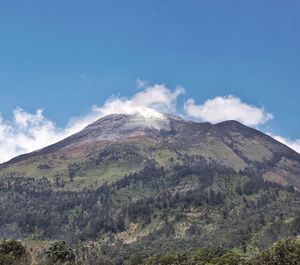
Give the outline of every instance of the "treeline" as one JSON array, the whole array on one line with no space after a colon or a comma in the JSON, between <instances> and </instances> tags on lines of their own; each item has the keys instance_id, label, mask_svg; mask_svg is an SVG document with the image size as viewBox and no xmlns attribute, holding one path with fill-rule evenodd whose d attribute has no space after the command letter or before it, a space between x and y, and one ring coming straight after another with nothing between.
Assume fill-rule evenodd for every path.
<instances>
[{"instance_id":1,"label":"treeline","mask_svg":"<svg viewBox=\"0 0 300 265\"><path fill-rule=\"evenodd\" d=\"M130 260L126 263L129 265L203 265L207 264L216 265L289 265L295 265L299 264L300 258L300 244L299 239L285 239L277 242L264 251L255 254L247 255L242 255L227 249L218 247L202 248L187 251L173 252L169 254L157 255L150 257L145 257L137 252L132 254ZM47 249L40 248L38 252L26 248L20 241L12 240L2 240L0 243L0 265L29 265L33 264L42 265L52 265L56 264L73 265L94 265L96 264L111 265L115 264L112 261L104 256L99 255L99 251L97 251L97 245L93 244L80 247L80 249L73 249L64 241L55 241L49 244Z\"/></svg>"},{"instance_id":2,"label":"treeline","mask_svg":"<svg viewBox=\"0 0 300 265\"><path fill-rule=\"evenodd\" d=\"M201 249L185 252L178 253L162 256L156 256L143 260L142 257L136 256L131 260L131 265L183 265L203 265L207 264L216 265L281 265L295 265L299 264L300 258L300 244L299 240L293 239L287 239L279 241L266 250L253 256L247 257L239 255L231 251L220 248L210 249Z\"/></svg>"}]
</instances>

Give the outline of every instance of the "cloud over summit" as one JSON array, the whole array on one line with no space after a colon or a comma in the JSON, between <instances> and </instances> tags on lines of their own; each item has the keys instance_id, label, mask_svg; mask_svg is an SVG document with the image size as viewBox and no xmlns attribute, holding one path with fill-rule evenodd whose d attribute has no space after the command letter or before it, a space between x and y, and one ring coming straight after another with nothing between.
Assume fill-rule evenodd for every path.
<instances>
[{"instance_id":1,"label":"cloud over summit","mask_svg":"<svg viewBox=\"0 0 300 265\"><path fill-rule=\"evenodd\" d=\"M94 105L87 114L77 117L71 118L68 124L63 128L57 127L54 122L45 117L42 109L38 109L35 113L29 113L19 107L15 109L11 120L4 120L0 112L0 162L4 162L18 155L39 149L61 140L81 130L88 125L98 119L106 115L114 113L130 114L134 114L138 112L146 112L150 109L161 112L178 114L176 105L178 97L186 92L184 88L178 87L173 90L169 88L164 84L149 85L146 81L138 80L138 86L140 90L131 97L117 97L113 96L106 100L102 106ZM272 119L273 115L267 112L262 108L244 102L239 98L231 95L224 97L217 97L207 100L202 104L198 105L194 99L187 100L184 104L184 109L185 113L179 113L183 116L189 117L201 121L208 121L214 123L220 122L226 120L237 120L247 125L256 127ZM299 152L300 150L300 140L292 141L276 135L275 138Z\"/></svg>"},{"instance_id":2,"label":"cloud over summit","mask_svg":"<svg viewBox=\"0 0 300 265\"><path fill-rule=\"evenodd\" d=\"M172 113L176 113L176 103L177 97L185 92L183 88L178 87L173 91L162 84L150 86L143 82L143 89L135 94L131 98L111 97L101 106L96 105L91 108L90 112L79 117L75 117L71 118L69 123L63 128L58 128L55 123L44 116L43 110L39 109L34 113L29 113L18 107L13 111L13 120L5 120L0 116L0 163L8 160L23 153L27 153L47 146L63 139L81 130L88 125L98 119L106 115L114 113L131 114L144 111L148 109L152 109L163 112Z\"/></svg>"},{"instance_id":3,"label":"cloud over summit","mask_svg":"<svg viewBox=\"0 0 300 265\"><path fill-rule=\"evenodd\" d=\"M176 113L176 102L178 96L185 93L185 89L178 87L173 91L162 84L158 84L151 86L147 86L144 82L143 86L144 90L137 92L131 99L113 97L109 99L105 102L103 106L99 107L95 107L94 110L102 116L114 113L133 114L140 111L144 108L149 108L154 109L161 112L172 113Z\"/></svg>"}]
</instances>

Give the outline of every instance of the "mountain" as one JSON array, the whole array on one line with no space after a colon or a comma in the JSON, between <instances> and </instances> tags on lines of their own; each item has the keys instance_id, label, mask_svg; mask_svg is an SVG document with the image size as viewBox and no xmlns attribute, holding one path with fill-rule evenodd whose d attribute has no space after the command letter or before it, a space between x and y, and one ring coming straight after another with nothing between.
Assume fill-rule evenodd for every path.
<instances>
[{"instance_id":1,"label":"mountain","mask_svg":"<svg viewBox=\"0 0 300 265\"><path fill-rule=\"evenodd\" d=\"M294 151L270 137L254 129L247 127L236 121L228 121L213 125L209 123L197 123L185 120L180 117L149 111L148 113L129 115L109 115L96 121L81 131L55 144L34 152L19 156L0 166L1 174L12 173L29 175L36 178L44 176L50 178L59 178L68 183L69 175L74 176L74 181L68 186L75 188L97 183L109 182L120 178L125 174L142 169L148 160L155 160L158 165L165 166L172 161L179 161L186 155L198 155L209 161L237 170L243 170L248 167L262 172L264 179L278 183L286 186L290 185L300 190L300 155Z\"/></svg>"},{"instance_id":2,"label":"mountain","mask_svg":"<svg viewBox=\"0 0 300 265\"><path fill-rule=\"evenodd\" d=\"M76 251L76 265L95 264L140 264L152 256L178 251L188 251L198 248L218 249L218 253L228 253L219 249L226 249L244 259L251 259L254 253L264 250L277 240L300 235L300 154L261 132L235 121L228 121L216 124L191 122L176 116L149 111L132 115L108 115L96 121L77 133L57 143L31 153L22 155L0 165L0 238L22 239L39 260L46 246L51 245L46 257L55 245L65 247L65 243L50 244L54 239L67 241Z\"/></svg>"}]
</instances>

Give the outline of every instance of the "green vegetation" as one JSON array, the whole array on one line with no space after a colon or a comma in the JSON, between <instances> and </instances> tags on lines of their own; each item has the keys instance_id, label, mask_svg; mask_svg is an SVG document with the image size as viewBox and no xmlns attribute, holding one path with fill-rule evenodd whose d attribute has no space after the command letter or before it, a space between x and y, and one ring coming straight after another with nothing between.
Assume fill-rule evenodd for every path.
<instances>
[{"instance_id":1,"label":"green vegetation","mask_svg":"<svg viewBox=\"0 0 300 265\"><path fill-rule=\"evenodd\" d=\"M147 260L140 263L135 263L135 261L132 262L131 265L136 265L140 264L147 265L208 265L206 264L215 265L240 265L245 264L243 259L239 256L231 251L227 251L223 249L207 249L203 248L205 249L201 249L185 252L172 254L165 256L157 256L149 258Z\"/></svg>"},{"instance_id":2,"label":"green vegetation","mask_svg":"<svg viewBox=\"0 0 300 265\"><path fill-rule=\"evenodd\" d=\"M300 263L300 244L299 240L293 239L288 239L286 240L282 240L276 243L267 250L261 253L256 257L252 260L251 264L256 265L278 265L282 264L291 265L299 265Z\"/></svg>"},{"instance_id":3,"label":"green vegetation","mask_svg":"<svg viewBox=\"0 0 300 265\"><path fill-rule=\"evenodd\" d=\"M66 241L56 241L51 244L49 248L42 256L41 261L39 261L39 263L47 265L58 264L56 265L62 264L66 265L70 265L74 264L75 260L75 256L74 251L64 242Z\"/></svg>"},{"instance_id":4,"label":"green vegetation","mask_svg":"<svg viewBox=\"0 0 300 265\"><path fill-rule=\"evenodd\" d=\"M293 239L300 233L300 155L262 133L233 121L213 125L208 123L199 124L185 121L179 118L167 116L161 129L150 127L144 119L138 121L135 116L111 115L97 121L80 132L60 142L33 153L18 157L0 167L0 238L20 239L23 244L14 240L3 240L0 249L0 265L70 265L126 265L183 264L187 265L210 264L226 265L289 264L299 264L299 243Z\"/></svg>"},{"instance_id":5,"label":"green vegetation","mask_svg":"<svg viewBox=\"0 0 300 265\"><path fill-rule=\"evenodd\" d=\"M183 252L180 252L167 255L160 255L143 260L140 256L135 256L131 261L130 265L136 265L140 264L147 265L219 265L296 265L300 264L300 242L295 239L288 239L284 240L281 240L277 242L265 251L253 256L247 257L239 255L231 251L219 248L220 249L201 249Z\"/></svg>"},{"instance_id":6,"label":"green vegetation","mask_svg":"<svg viewBox=\"0 0 300 265\"><path fill-rule=\"evenodd\" d=\"M218 259L228 259L229 264L253 253L262 251L279 239L295 236L299 233L299 218L300 194L292 188L265 181L259 172L249 169L237 172L231 169L212 162L208 163L202 156L186 156L165 169L152 160L148 160L143 170L126 175L114 182L75 191L57 189L57 184L45 178L39 179L15 175L0 177L0 211L6 214L0 215L0 237L5 238L19 238L31 241L50 241L54 239L64 240L76 250L77 264L127 264L141 258L147 262L151 262L151 256L155 263L156 255L163 255L177 251L189 251L197 248L222 249L227 251L218 253L209 263L218 264ZM61 244L55 244L42 260L46 262L74 262L69 260L55 261L56 257L60 258L71 250Z\"/></svg>"},{"instance_id":7,"label":"green vegetation","mask_svg":"<svg viewBox=\"0 0 300 265\"><path fill-rule=\"evenodd\" d=\"M30 265L31 261L30 256L25 248L20 241L12 240L2 240L4 241L0 241L0 265Z\"/></svg>"},{"instance_id":8,"label":"green vegetation","mask_svg":"<svg viewBox=\"0 0 300 265\"><path fill-rule=\"evenodd\" d=\"M254 254L243 254L219 247L217 248L200 248L191 250L174 252L169 252L169 254L157 255L146 257L138 252L132 254L129 260L125 264L130 265L299 265L300 259L300 241L296 239L287 239L276 242L264 251ZM3 265L91 265L103 265L124 264L123 262L114 263L109 259L102 255L98 243L91 243L81 246L75 250L71 249L64 241L55 241L50 244L47 249L42 249L36 254L34 250L29 251L23 246L21 242L13 240L5 240L0 243L0 264ZM110 250L102 245L102 249L110 253Z\"/></svg>"}]
</instances>

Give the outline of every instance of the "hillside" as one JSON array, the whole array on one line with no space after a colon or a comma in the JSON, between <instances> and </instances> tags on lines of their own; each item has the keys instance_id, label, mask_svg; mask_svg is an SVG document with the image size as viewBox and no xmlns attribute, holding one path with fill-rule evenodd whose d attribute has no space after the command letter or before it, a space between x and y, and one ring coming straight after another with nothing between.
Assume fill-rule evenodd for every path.
<instances>
[{"instance_id":1,"label":"hillside","mask_svg":"<svg viewBox=\"0 0 300 265\"><path fill-rule=\"evenodd\" d=\"M53 240L65 240L76 249L76 255L90 257L90 261L82 264L133 264L134 257L139 256L143 258L177 251L189 251L196 248L209 248L220 247L248 257L265 249L274 242L282 238L293 237L300 233L300 192L300 158L299 154L268 136L254 129L245 126L235 121L229 121L217 124L191 122L175 116L157 113L149 113L145 115L111 115L100 119L87 127L82 131L60 142L32 153L19 156L2 165L0 171L0 212L0 238L14 238L21 239L30 246L40 251L38 245L44 245Z\"/></svg>"},{"instance_id":2,"label":"hillside","mask_svg":"<svg viewBox=\"0 0 300 265\"><path fill-rule=\"evenodd\" d=\"M266 135L254 129L245 126L235 121L228 121L214 125L207 123L198 123L186 121L179 117L153 112L144 114L128 115L110 115L100 119L79 132L55 144L29 154L19 156L0 166L0 174L24 174L35 178L46 177L52 181L57 180L65 182L67 188L76 189L91 185L98 185L105 182L110 182L121 178L126 174L143 169L148 160L153 160L160 166L166 166L181 161L185 155L203 157L207 162L211 162L234 169L236 171L251 168L263 174L264 179L278 183L285 186L291 185L300 190L300 155L294 151Z\"/></svg>"}]
</instances>

